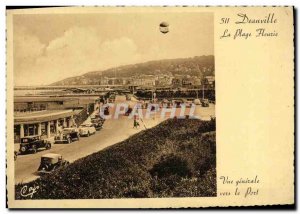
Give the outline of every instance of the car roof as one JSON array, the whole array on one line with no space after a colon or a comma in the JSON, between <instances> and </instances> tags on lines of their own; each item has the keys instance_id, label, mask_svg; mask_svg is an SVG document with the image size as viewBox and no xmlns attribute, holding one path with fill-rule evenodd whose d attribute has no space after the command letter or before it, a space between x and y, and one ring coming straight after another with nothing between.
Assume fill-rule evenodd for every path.
<instances>
[{"instance_id":1,"label":"car roof","mask_svg":"<svg viewBox=\"0 0 300 214\"><path fill-rule=\"evenodd\" d=\"M44 158L57 158L62 156L59 154L52 153L48 153L41 156Z\"/></svg>"},{"instance_id":2,"label":"car roof","mask_svg":"<svg viewBox=\"0 0 300 214\"><path fill-rule=\"evenodd\" d=\"M32 136L28 136L22 137L22 139L29 138L33 138L41 136L39 135L30 135Z\"/></svg>"}]
</instances>

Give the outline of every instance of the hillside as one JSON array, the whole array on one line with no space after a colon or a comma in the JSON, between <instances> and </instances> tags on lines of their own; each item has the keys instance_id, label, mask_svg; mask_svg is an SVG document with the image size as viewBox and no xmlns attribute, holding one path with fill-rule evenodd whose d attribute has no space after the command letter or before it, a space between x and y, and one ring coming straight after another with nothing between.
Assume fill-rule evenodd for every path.
<instances>
[{"instance_id":1,"label":"hillside","mask_svg":"<svg viewBox=\"0 0 300 214\"><path fill-rule=\"evenodd\" d=\"M131 198L154 197L203 197L216 196L216 155L215 120L209 121L203 121L195 119L170 119L163 122L157 126L134 135L126 140L117 144L78 160L66 167L29 183L28 187L39 185L39 190L34 194L32 199L72 199L109 198ZM24 184L18 184L16 187L16 199L31 199L21 197L20 192Z\"/></svg>"},{"instance_id":2,"label":"hillside","mask_svg":"<svg viewBox=\"0 0 300 214\"><path fill-rule=\"evenodd\" d=\"M99 79L104 76L109 77L115 77L115 75L118 77L130 77L143 74L145 75L164 74L183 74L195 76L196 75L214 75L214 56L196 56L192 58L170 59L160 60L130 65L122 66L101 71L95 71L89 72L81 76L72 77L56 82L50 85L72 85L76 84L80 85L89 84L99 84ZM209 69L203 69L207 67Z\"/></svg>"}]
</instances>

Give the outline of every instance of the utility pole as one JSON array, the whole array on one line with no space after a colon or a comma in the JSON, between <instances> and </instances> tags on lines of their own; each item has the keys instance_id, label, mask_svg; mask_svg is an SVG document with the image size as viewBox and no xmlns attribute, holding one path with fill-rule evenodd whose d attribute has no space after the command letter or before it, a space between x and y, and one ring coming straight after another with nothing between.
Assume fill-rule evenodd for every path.
<instances>
[{"instance_id":1,"label":"utility pole","mask_svg":"<svg viewBox=\"0 0 300 214\"><path fill-rule=\"evenodd\" d=\"M202 99L204 99L204 84L202 84L202 90L203 88L202 93Z\"/></svg>"}]
</instances>

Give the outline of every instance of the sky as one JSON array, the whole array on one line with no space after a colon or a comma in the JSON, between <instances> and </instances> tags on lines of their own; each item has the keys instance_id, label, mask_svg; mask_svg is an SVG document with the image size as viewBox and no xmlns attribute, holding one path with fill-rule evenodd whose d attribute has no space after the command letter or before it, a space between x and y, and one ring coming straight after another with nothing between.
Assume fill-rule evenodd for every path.
<instances>
[{"instance_id":1,"label":"sky","mask_svg":"<svg viewBox=\"0 0 300 214\"><path fill-rule=\"evenodd\" d=\"M181 58L205 55L213 55L214 47L214 39L213 13L123 13L55 14L18 14L13 16L13 40L14 86L39 85L46 85L69 77L78 76L91 71L97 71L128 64L132 64L154 60L164 59ZM159 31L159 24L164 21L169 24L169 32L164 34Z\"/></svg>"}]
</instances>

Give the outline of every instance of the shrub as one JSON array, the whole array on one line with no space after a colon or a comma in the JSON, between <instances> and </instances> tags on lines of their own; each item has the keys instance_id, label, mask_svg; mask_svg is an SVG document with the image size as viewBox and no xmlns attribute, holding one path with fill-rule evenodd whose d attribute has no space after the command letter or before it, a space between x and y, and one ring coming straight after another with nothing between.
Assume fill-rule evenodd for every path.
<instances>
[{"instance_id":1,"label":"shrub","mask_svg":"<svg viewBox=\"0 0 300 214\"><path fill-rule=\"evenodd\" d=\"M215 118L213 118L209 121L204 121L201 123L200 124L198 128L198 131L201 133L209 132L217 130L216 129L216 122Z\"/></svg>"},{"instance_id":2,"label":"shrub","mask_svg":"<svg viewBox=\"0 0 300 214\"><path fill-rule=\"evenodd\" d=\"M167 156L163 156L159 162L155 164L151 170L150 169L150 174L153 176L157 176L158 178L167 177L172 175L176 175L182 177L187 177L191 176L191 171L188 165L188 162L180 157L173 154Z\"/></svg>"}]
</instances>

